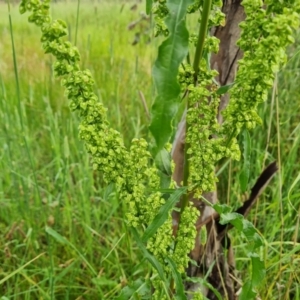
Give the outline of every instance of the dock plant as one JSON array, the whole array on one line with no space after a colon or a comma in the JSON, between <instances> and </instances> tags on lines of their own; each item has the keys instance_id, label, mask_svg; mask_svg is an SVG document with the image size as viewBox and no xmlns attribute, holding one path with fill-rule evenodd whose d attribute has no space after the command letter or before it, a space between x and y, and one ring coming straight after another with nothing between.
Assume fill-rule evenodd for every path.
<instances>
[{"instance_id":1,"label":"dock plant","mask_svg":"<svg viewBox=\"0 0 300 300\"><path fill-rule=\"evenodd\" d=\"M41 43L45 53L53 55L56 60L53 67L56 77L60 79L71 110L80 115L79 135L92 159L92 168L98 172L106 185L113 183L121 201L127 205L126 221L137 243L152 269L151 289L148 296L138 299L205 299L200 289L187 296L184 283L188 279L185 271L190 261L189 254L194 247L196 234L195 224L200 213L190 200L191 196L201 198L203 193L215 190L217 181L214 169L222 159L242 160L245 172L240 184L247 186L249 175L248 171L251 130L261 123L257 110L259 104L265 101L279 69L286 61L286 47L294 42L293 33L299 24L300 1L248 0L241 1L247 18L239 24L242 32L238 44L243 54L234 80L229 86L221 86L215 79L219 72L210 66L211 55L219 51L219 40L210 33L213 28L224 26L228 20L222 10L223 1L217 0L146 0L147 13L154 16L154 35L163 37L153 68L153 78L156 94L152 107L149 127L152 137L148 140L134 138L129 147L125 147L122 135L112 127L107 118L106 109L99 100L94 90L94 80L90 71L81 67L79 50L66 39L68 32L66 23L62 20L52 20L50 13L50 0L22 0L20 4L20 14L29 13L28 20L41 29ZM255 288L264 277L264 266L258 255L263 239L251 223L246 221L239 215L230 214L225 206L212 204L215 210L221 214L224 222L230 222L253 243L249 253L252 265L252 279L243 286L242 293L243 299L255 299ZM183 104L185 105L186 123L183 182L177 183L173 179L174 163L171 158L172 140L177 127L174 120ZM230 102L222 112L223 123L217 120L222 95L229 93ZM198 32L188 29L187 19L194 14L199 18ZM177 232L173 233L172 210L181 212ZM239 135L245 137L242 152L238 142ZM118 299L129 299L125 288Z\"/></svg>"}]
</instances>

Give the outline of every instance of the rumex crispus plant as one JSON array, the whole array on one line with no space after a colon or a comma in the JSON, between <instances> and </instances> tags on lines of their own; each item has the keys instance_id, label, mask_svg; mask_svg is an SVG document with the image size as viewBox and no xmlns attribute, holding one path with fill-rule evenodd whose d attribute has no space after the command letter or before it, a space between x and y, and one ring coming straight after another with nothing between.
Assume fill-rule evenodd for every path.
<instances>
[{"instance_id":1,"label":"rumex crispus plant","mask_svg":"<svg viewBox=\"0 0 300 300\"><path fill-rule=\"evenodd\" d=\"M244 53L239 65L235 81L227 86L222 86L215 80L220 70L211 69L211 53L218 53L218 39L210 33L213 28L225 26L226 20L222 9L222 1L195 1L189 0L147 1L147 10L155 15L155 36L162 35L166 37L158 50L158 56L153 68L153 77L157 95L152 105L150 129L154 140L149 144L145 139L134 139L129 148L125 147L122 137L108 122L105 109L93 90L94 81L89 70L81 70L79 50L63 38L67 35L67 25L61 20L52 21L49 11L50 1L23 0L20 5L20 13L30 12L29 20L41 28L43 49L57 58L54 67L55 75L61 78L72 111L77 111L80 117L79 136L93 160L93 168L101 173L105 184L114 183L120 198L128 207L126 219L140 248L153 267L152 290L143 298L162 299L180 298L202 299L208 294L200 288L192 292L187 289L185 283L193 279L187 278L186 269L190 262L189 253L194 247L197 232L195 224L201 212L191 203L191 197L198 199L206 192L214 191L217 180L215 173L216 164L223 158L239 160L241 155L236 137L242 132L245 137L243 157L244 173L241 177L241 186L247 186L248 176L249 130L255 127L260 120L257 114L257 105L266 99L268 90L272 85L275 73L285 61L285 49L292 41L293 28L297 28L300 8L300 1L242 1L247 18L240 25L242 32L238 45ZM239 215L230 213L228 207L213 203L209 204L204 198L205 205L212 205L217 212L221 214L223 223L230 222L247 237L252 246L249 254L252 264L252 278L243 287L241 299L253 299L256 295L254 290L263 278L264 267L256 251L264 242L251 223L247 222ZM181 104L185 104L186 125L182 182L175 182L172 178L174 164L171 159L171 139L174 134L174 119ZM197 14L199 18L199 32L188 31L186 23L189 14ZM230 103L222 113L224 122L217 122L218 110L224 93L230 93ZM215 287L209 282L198 278L200 284L211 290L220 298L219 287ZM175 231L172 217L172 210L180 210L180 217ZM125 288L119 299L125 299L128 295ZM210 242L202 237L202 245ZM221 294L228 295L223 286Z\"/></svg>"}]
</instances>

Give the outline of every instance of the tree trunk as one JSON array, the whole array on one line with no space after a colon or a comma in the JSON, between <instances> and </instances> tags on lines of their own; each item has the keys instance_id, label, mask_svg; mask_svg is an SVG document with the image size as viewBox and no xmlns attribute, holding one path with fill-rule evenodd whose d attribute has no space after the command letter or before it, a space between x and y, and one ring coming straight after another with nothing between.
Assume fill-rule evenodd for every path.
<instances>
[{"instance_id":1,"label":"tree trunk","mask_svg":"<svg viewBox=\"0 0 300 300\"><path fill-rule=\"evenodd\" d=\"M236 299L237 284L234 279L234 255L231 247L229 245L226 257L223 247L217 237L215 222L206 223L207 237L207 241L206 245L200 245L198 237L195 240L195 247L190 254L192 260L197 261L197 266L191 264L187 270L188 277L204 277L209 272L207 279L210 284L221 294L224 299ZM229 1L223 0L223 5L222 10L226 16L226 26L213 28L211 34L220 39L220 48L218 54L211 56L211 68L216 69L219 73L216 79L221 86L229 84L234 81L237 65L237 61L241 58L242 53L236 43L240 36L240 29L238 25L245 17L244 10L241 4L241 0L235 1ZM179 125L173 145L172 156L176 166L174 171L173 178L179 186L183 179L185 132L185 113ZM198 199L191 199L196 207L199 209L201 214L196 224L199 233L202 223L215 213L213 209ZM207 288L198 284L186 283L186 291L193 291L201 289L203 294L210 299L217 299L213 292ZM229 100L228 95L224 95L221 100L217 117L219 122L222 123L222 117L220 113L227 105ZM215 205L217 201L217 192L209 192L202 196ZM173 212L174 233L176 233L179 216L177 212Z\"/></svg>"}]
</instances>

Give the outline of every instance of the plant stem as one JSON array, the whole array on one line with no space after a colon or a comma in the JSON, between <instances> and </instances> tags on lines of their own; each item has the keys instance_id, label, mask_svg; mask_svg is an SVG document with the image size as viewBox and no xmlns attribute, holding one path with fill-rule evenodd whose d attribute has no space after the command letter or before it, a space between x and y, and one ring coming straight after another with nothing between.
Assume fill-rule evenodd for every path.
<instances>
[{"instance_id":1,"label":"plant stem","mask_svg":"<svg viewBox=\"0 0 300 300\"><path fill-rule=\"evenodd\" d=\"M76 47L77 45L77 40L78 30L79 16L80 4L80 0L78 0L77 3L77 8L76 23L75 37L75 41L74 43Z\"/></svg>"},{"instance_id":2,"label":"plant stem","mask_svg":"<svg viewBox=\"0 0 300 300\"><path fill-rule=\"evenodd\" d=\"M203 53L204 44L207 33L208 24L210 11L211 9L212 0L205 0L202 13L197 45L195 54L193 67L195 72L195 79L194 84L197 85L197 78L199 71L199 64L202 57ZM184 166L183 183L184 187L188 185L189 170L189 164L187 151L189 147L188 143L185 141L184 154ZM181 207L181 213L183 212L184 208L188 205L189 193L185 193L187 194L183 195ZM188 132L188 125L186 121L186 137ZM187 101L187 110L189 107L189 101Z\"/></svg>"},{"instance_id":3,"label":"plant stem","mask_svg":"<svg viewBox=\"0 0 300 300\"><path fill-rule=\"evenodd\" d=\"M205 0L204 2L199 31L198 40L196 50L193 67L195 72L195 78L196 78L199 72L199 64L202 57L204 45L205 38L207 34L207 32L209 16L211 8L212 0Z\"/></svg>"}]
</instances>

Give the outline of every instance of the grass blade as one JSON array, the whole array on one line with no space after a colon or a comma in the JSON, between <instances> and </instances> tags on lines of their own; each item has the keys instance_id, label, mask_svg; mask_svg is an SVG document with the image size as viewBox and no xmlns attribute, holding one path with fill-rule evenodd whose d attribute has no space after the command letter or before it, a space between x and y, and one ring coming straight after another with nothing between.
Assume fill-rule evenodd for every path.
<instances>
[{"instance_id":1,"label":"grass blade","mask_svg":"<svg viewBox=\"0 0 300 300\"><path fill-rule=\"evenodd\" d=\"M162 266L161 265L155 257L151 255L144 245L138 234L137 230L134 228L132 228L132 232L135 239L139 247L143 254L143 257L148 260L153 267L155 269L162 280L163 281L165 281L165 278Z\"/></svg>"},{"instance_id":2,"label":"grass blade","mask_svg":"<svg viewBox=\"0 0 300 300\"><path fill-rule=\"evenodd\" d=\"M166 257L166 261L168 262L171 269L176 286L176 298L180 299L181 300L185 300L187 299L184 291L184 287L181 276L177 269L175 262L169 257Z\"/></svg>"},{"instance_id":3,"label":"grass blade","mask_svg":"<svg viewBox=\"0 0 300 300\"><path fill-rule=\"evenodd\" d=\"M40 257L46 253L44 252L40 254L28 262L12 272L8 275L4 277L4 278L0 280L0 285L1 285L10 278L17 274L18 273Z\"/></svg>"}]
</instances>

